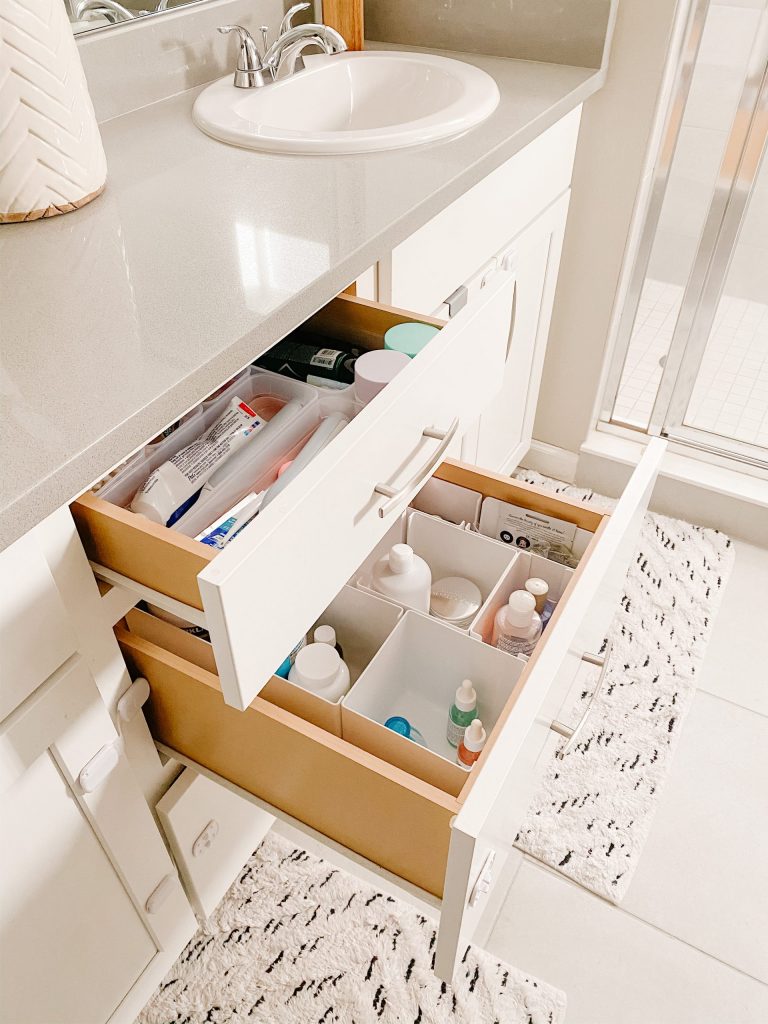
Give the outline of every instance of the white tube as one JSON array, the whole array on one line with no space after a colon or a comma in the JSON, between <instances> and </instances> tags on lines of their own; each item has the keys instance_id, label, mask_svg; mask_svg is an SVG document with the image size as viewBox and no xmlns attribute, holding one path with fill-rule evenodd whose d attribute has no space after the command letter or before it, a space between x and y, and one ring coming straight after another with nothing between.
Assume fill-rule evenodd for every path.
<instances>
[{"instance_id":1,"label":"white tube","mask_svg":"<svg viewBox=\"0 0 768 1024\"><path fill-rule=\"evenodd\" d=\"M199 535L195 539L207 545L220 549L227 545L258 513L265 491L255 495L252 492L234 506L228 512Z\"/></svg>"},{"instance_id":2,"label":"white tube","mask_svg":"<svg viewBox=\"0 0 768 1024\"><path fill-rule=\"evenodd\" d=\"M241 399L234 397L225 410L202 437L198 438L152 472L131 501L131 510L155 522L166 524L176 511L192 498L219 466L266 423Z\"/></svg>"}]
</instances>

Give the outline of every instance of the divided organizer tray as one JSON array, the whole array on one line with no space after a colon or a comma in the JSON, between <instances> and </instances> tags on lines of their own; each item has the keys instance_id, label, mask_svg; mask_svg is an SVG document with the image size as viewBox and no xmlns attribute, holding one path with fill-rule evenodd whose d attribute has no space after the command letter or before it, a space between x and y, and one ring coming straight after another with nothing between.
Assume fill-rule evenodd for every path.
<instances>
[{"instance_id":1,"label":"divided organizer tray","mask_svg":"<svg viewBox=\"0 0 768 1024\"><path fill-rule=\"evenodd\" d=\"M151 472L204 433L220 415L235 395L249 404L259 397L273 396L287 403L297 401L297 408L275 432L261 438L255 434L247 449L250 454L246 464L226 475L226 461L223 465L224 478L214 491L204 493L171 528L189 537L195 537L249 493L265 490L276 480L279 467L286 461L295 457L325 417L336 411L351 420L360 408L351 395L324 392L318 388L251 365L236 377L221 393L203 402L183 418L177 428L165 438L145 447L99 489L99 497L127 509L135 493Z\"/></svg>"}]
</instances>

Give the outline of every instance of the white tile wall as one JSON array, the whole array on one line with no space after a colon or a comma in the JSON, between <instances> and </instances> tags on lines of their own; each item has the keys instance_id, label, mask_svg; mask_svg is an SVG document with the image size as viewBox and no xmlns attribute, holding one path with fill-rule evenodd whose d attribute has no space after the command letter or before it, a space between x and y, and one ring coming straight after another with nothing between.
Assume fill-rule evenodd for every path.
<instances>
[{"instance_id":1,"label":"white tile wall","mask_svg":"<svg viewBox=\"0 0 768 1024\"><path fill-rule=\"evenodd\" d=\"M737 440L768 447L768 304L724 296L719 305L713 328L691 397L685 422L691 426ZM614 419L644 428L648 423L662 373L662 362L668 352L683 295L683 287L648 278L643 290L614 411Z\"/></svg>"}]
</instances>

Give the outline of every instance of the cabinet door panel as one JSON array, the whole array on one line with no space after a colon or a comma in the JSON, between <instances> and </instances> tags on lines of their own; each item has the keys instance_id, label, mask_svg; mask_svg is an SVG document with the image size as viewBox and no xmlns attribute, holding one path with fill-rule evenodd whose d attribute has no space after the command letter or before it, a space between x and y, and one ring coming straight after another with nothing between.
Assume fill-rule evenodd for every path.
<instances>
[{"instance_id":1,"label":"cabinet door panel","mask_svg":"<svg viewBox=\"0 0 768 1024\"><path fill-rule=\"evenodd\" d=\"M515 467L530 445L558 272L570 192L567 192L524 231L508 249L506 256L515 274L516 284L512 323L501 389L492 400L481 416L478 430L476 460L479 465L498 471L509 471Z\"/></svg>"},{"instance_id":2,"label":"cabinet door panel","mask_svg":"<svg viewBox=\"0 0 768 1024\"><path fill-rule=\"evenodd\" d=\"M2 800L3 842L0 857L2 880L2 910L0 920L0 990L2 994L1 1020L10 1024L89 1024L106 1020L155 955L156 947L105 852L61 774L51 752L46 750L10 789Z\"/></svg>"},{"instance_id":3,"label":"cabinet door panel","mask_svg":"<svg viewBox=\"0 0 768 1024\"><path fill-rule=\"evenodd\" d=\"M118 736L85 663L75 655L0 725L0 818L4 832L0 858L0 1021L9 1024L93 1024L122 1019L118 1007L147 972L145 999L150 995L158 968L166 969L194 931L194 918L158 830L124 756ZM103 772L92 773L84 788L82 769L106 750L112 755L101 758ZM150 913L151 895L167 875L166 899Z\"/></svg>"}]
</instances>

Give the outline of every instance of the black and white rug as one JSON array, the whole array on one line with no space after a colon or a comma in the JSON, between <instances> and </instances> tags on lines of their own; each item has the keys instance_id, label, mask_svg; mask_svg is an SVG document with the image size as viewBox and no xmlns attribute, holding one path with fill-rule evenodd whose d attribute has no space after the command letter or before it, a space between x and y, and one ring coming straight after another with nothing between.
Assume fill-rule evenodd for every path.
<instances>
[{"instance_id":1,"label":"black and white rug","mask_svg":"<svg viewBox=\"0 0 768 1024\"><path fill-rule=\"evenodd\" d=\"M733 543L722 533L651 513L645 519L638 549L627 576L626 587L612 627L613 653L605 683L578 744L562 761L554 758L515 841L520 849L602 896L618 903L625 894L641 855L695 688L713 624L734 559ZM594 506L610 510L610 499L525 470L515 476ZM589 670L568 714L561 716L569 724L577 724L592 693L598 670Z\"/></svg>"},{"instance_id":2,"label":"black and white rug","mask_svg":"<svg viewBox=\"0 0 768 1024\"><path fill-rule=\"evenodd\" d=\"M466 948L452 988L440 982L432 972L436 925L404 903L382 893L272 833L260 845L207 924L197 932L138 1019L138 1024L429 1024L563 1024L566 998L561 991L497 960L472 945Z\"/></svg>"}]
</instances>

